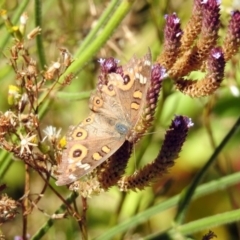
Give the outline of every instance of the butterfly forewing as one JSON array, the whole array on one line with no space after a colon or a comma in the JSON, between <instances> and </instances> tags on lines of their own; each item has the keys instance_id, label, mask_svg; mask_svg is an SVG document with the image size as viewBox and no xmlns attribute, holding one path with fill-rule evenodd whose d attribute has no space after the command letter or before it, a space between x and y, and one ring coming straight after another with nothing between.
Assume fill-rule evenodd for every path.
<instances>
[{"instance_id":1,"label":"butterfly forewing","mask_svg":"<svg viewBox=\"0 0 240 240\"><path fill-rule=\"evenodd\" d=\"M135 126L139 118L142 113L142 110L146 103L146 94L150 84L151 72L152 63L151 62L151 55L150 51L143 57L138 59L134 56L129 62L129 63L123 66L124 77L123 78L118 74L112 73L109 77L108 87L112 85L114 86L113 88L116 95L116 98L122 110L119 112L123 113L124 117L131 127Z\"/></svg>"},{"instance_id":2,"label":"butterfly forewing","mask_svg":"<svg viewBox=\"0 0 240 240\"><path fill-rule=\"evenodd\" d=\"M90 116L74 128L69 130L67 137L67 148L63 152L63 156L62 161L58 169L59 176L56 185L65 185L73 182L90 172L99 165L111 156L115 151L121 147L125 140L125 137L120 134L115 130L115 126L113 126L106 124L107 119L100 115L96 114L91 114ZM86 125L86 121L88 122Z\"/></svg>"}]
</instances>

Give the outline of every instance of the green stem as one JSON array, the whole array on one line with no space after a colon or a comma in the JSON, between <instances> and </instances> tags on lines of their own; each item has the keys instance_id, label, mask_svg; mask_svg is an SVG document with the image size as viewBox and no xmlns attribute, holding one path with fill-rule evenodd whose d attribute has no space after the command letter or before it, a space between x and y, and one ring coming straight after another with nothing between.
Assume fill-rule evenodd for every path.
<instances>
[{"instance_id":1,"label":"green stem","mask_svg":"<svg viewBox=\"0 0 240 240\"><path fill-rule=\"evenodd\" d=\"M46 67L46 62L44 50L42 36L42 34L38 34L36 37L36 41L38 53L41 69L44 69L45 65ZM41 0L35 0L35 27L40 27L42 30L42 11Z\"/></svg>"},{"instance_id":2,"label":"green stem","mask_svg":"<svg viewBox=\"0 0 240 240\"><path fill-rule=\"evenodd\" d=\"M19 21L20 17L25 10L27 6L30 1L31 0L22 0L24 1L20 1L20 5L19 6L15 12L15 13L12 19L12 22L14 25ZM9 40L11 36L8 31L7 33L1 36L0 43L0 48L2 51L9 42Z\"/></svg>"},{"instance_id":3,"label":"green stem","mask_svg":"<svg viewBox=\"0 0 240 240\"><path fill-rule=\"evenodd\" d=\"M199 184L210 167L216 159L219 154L223 149L230 139L236 132L239 129L240 125L240 117L239 117L236 122L233 126L232 128L222 141L218 147L216 149L210 158L201 170L196 176L191 184L188 188L187 187L182 195L182 196L178 205L178 210L175 219L176 224L181 224L184 220L185 214L187 210L187 207L196 189L196 188Z\"/></svg>"},{"instance_id":4,"label":"green stem","mask_svg":"<svg viewBox=\"0 0 240 240\"><path fill-rule=\"evenodd\" d=\"M42 238L51 227L54 223L54 218L53 220L52 218L48 220L38 231L31 239L32 240L38 240ZM66 200L67 203L70 204L78 197L78 193L77 195L75 192L71 194ZM55 211L55 214L59 214L64 212L66 210L66 206L67 205L63 204L59 207L59 209Z\"/></svg>"},{"instance_id":5,"label":"green stem","mask_svg":"<svg viewBox=\"0 0 240 240\"><path fill-rule=\"evenodd\" d=\"M180 198L180 194L179 194L167 200L147 209L147 210L137 214L135 216L128 219L120 223L114 227L106 231L100 236L95 239L96 240L105 240L112 239L119 234L127 231L147 221L152 217L155 215L165 211L175 206L178 202ZM198 187L194 193L193 199L196 199L215 192L229 188L231 186L235 185L240 182L240 172L236 172L238 173L231 174L230 176L222 177L221 179L212 181L208 183L206 183ZM166 238L161 238L164 239L168 239Z\"/></svg>"},{"instance_id":6,"label":"green stem","mask_svg":"<svg viewBox=\"0 0 240 240\"><path fill-rule=\"evenodd\" d=\"M166 239L164 240L171 239L176 239L180 237L178 236L184 236L191 235L197 232L223 225L232 223L236 222L240 220L240 209L236 209L238 210L234 210L218 214L193 221L183 225L174 227L170 229L167 233L155 233L144 238L146 240L151 240ZM184 239L186 238L181 238Z\"/></svg>"},{"instance_id":7,"label":"green stem","mask_svg":"<svg viewBox=\"0 0 240 240\"><path fill-rule=\"evenodd\" d=\"M78 93L72 93L59 91L59 92L56 93L56 97L60 99L68 99L66 100L71 101L75 100L73 101L80 100L89 99L90 95L92 91L86 91Z\"/></svg>"},{"instance_id":8,"label":"green stem","mask_svg":"<svg viewBox=\"0 0 240 240\"><path fill-rule=\"evenodd\" d=\"M94 40L80 56L80 57L73 62L59 80L60 83L63 82L65 77L70 73L79 71L92 57L104 44L108 39L117 27L121 22L131 8L133 4L134 0L129 1L125 0L123 1L122 1L118 8L112 16L111 18L105 27L102 31L100 35L96 38ZM45 101L44 106L41 106L39 112L40 114L45 111L48 106L54 100L50 99ZM44 96L41 98L43 99L46 97Z\"/></svg>"},{"instance_id":9,"label":"green stem","mask_svg":"<svg viewBox=\"0 0 240 240\"><path fill-rule=\"evenodd\" d=\"M7 172L7 171L9 168L12 162L12 159L10 153L6 152L8 151L2 150L1 149L0 158L0 182L1 182L4 176Z\"/></svg>"},{"instance_id":10,"label":"green stem","mask_svg":"<svg viewBox=\"0 0 240 240\"><path fill-rule=\"evenodd\" d=\"M96 36L96 35L102 27L106 24L107 20L109 20L114 11L116 7L119 3L119 0L112 0L107 8L103 13L100 18L99 18L97 23L94 27L89 33L82 43L81 44L80 48L78 50L75 54L75 56L80 56L81 52L87 47Z\"/></svg>"},{"instance_id":11,"label":"green stem","mask_svg":"<svg viewBox=\"0 0 240 240\"><path fill-rule=\"evenodd\" d=\"M131 8L134 2L134 0L128 1L130 0L123 0L106 25L97 38L96 38L92 41L91 45L89 45L85 51L81 52L79 58L74 61L67 70L61 77L60 79L60 83L63 82L64 78L70 73L79 71L96 53L106 42L113 33L118 26L129 11Z\"/></svg>"}]
</instances>

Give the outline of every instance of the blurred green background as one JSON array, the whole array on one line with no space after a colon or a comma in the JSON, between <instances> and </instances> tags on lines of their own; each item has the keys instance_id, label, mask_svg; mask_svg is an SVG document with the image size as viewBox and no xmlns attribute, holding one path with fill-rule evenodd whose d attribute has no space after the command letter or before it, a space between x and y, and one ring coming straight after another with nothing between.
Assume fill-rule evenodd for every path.
<instances>
[{"instance_id":1,"label":"blurred green background","mask_svg":"<svg viewBox=\"0 0 240 240\"><path fill-rule=\"evenodd\" d=\"M169 125L175 114L188 115L195 124L190 130L188 138L176 163L160 181L142 191L124 194L114 187L107 192L103 193L88 200L87 223L90 239L99 236L123 220L127 219L136 214L181 192L181 190L191 182L193 178L206 162L216 147L231 128L240 114L240 99L239 95L240 79L239 53L226 65L226 77L221 86L213 96L199 99L193 99L175 90L170 80L165 82L162 95L159 100L158 116L155 122L155 128L150 142L142 141L136 147L135 152L128 166L127 172L131 173L141 166L153 161L161 147L165 131ZM72 94L86 92L94 89L97 77L99 65L97 61L100 57L115 57L125 64L134 53L141 57L150 46L154 61L162 49L164 22L164 15L175 12L180 17L183 29L191 14L192 0L176 0L172 1L160 0L145 1L138 0L112 36L96 55L80 69L72 83L61 91L71 94L65 97L57 93L52 96L54 100L41 122L42 129L49 125L61 128L63 136L70 125L75 125L88 114L88 98L81 100L72 99ZM109 1L79 1L75 0L65 1L48 0L42 2L42 39L48 66L58 59L59 47L65 47L74 55L86 36L106 7ZM192 221L196 219L239 208L240 191L240 185L199 198L192 202L187 213L187 221ZM240 133L238 132L229 142L218 158L216 164L205 174L204 183L240 170ZM142 224L114 238L119 239L138 239L149 234L159 231L163 231L170 227L176 212L176 207L162 213L154 215ZM8 110L7 95L9 84L14 84L15 78L14 72L8 63L9 50L14 42L10 38L5 45L1 41L0 78L1 83L0 106L0 111L4 112ZM24 189L24 167L23 163L15 159L1 181L7 184L7 192L14 200L22 197ZM75 221L70 218L55 221L53 226L42 239L48 240L53 239L79 239L80 234L79 229ZM210 229L215 232L219 240L240 239L240 225L237 223ZM62 202L48 189L37 206L52 215ZM219 33L221 37L219 43L223 39L230 13L233 9L240 8L238 1L226 1L221 3L221 13L222 27ZM1 226L2 231L7 239L12 239L16 236L20 236L22 231L22 219L20 213L16 219ZM32 236L49 218L36 208L29 216L28 233ZM35 1L28 1L24 10L28 15L27 31L30 32L35 26ZM36 172L32 171L31 176L31 194L38 194L44 184ZM7 9L8 13L11 18L19 9L21 1L1 1L3 9ZM31 55L38 61L35 40L25 42ZM206 229L193 235L193 239L199 239L210 230ZM0 36L7 36L7 30L0 21ZM55 188L66 197L70 193L64 188ZM140 148L145 150L139 161L136 157ZM202 74L197 72L190 75L195 78L201 78ZM81 199L78 198L79 209L81 209ZM238 95L234 94L233 89L238 90Z\"/></svg>"}]
</instances>

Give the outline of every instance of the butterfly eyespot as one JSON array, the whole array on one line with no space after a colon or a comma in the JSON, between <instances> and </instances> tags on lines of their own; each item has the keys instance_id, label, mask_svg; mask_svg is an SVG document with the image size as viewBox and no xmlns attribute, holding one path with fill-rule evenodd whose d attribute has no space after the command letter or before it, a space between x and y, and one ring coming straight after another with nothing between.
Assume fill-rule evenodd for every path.
<instances>
[{"instance_id":1,"label":"butterfly eyespot","mask_svg":"<svg viewBox=\"0 0 240 240\"><path fill-rule=\"evenodd\" d=\"M109 92L110 91L113 91L113 85L111 83L108 87Z\"/></svg>"},{"instance_id":2,"label":"butterfly eyespot","mask_svg":"<svg viewBox=\"0 0 240 240\"><path fill-rule=\"evenodd\" d=\"M133 70L132 68L128 70L128 73L130 74L125 74L123 78L122 77L120 82L119 80L117 83L118 88L119 88L124 91L128 91L133 85L135 81L135 79L133 74Z\"/></svg>"},{"instance_id":3,"label":"butterfly eyespot","mask_svg":"<svg viewBox=\"0 0 240 240\"><path fill-rule=\"evenodd\" d=\"M106 93L108 96L114 96L117 94L115 92L112 84L107 85L109 86L104 85L102 89L102 92Z\"/></svg>"},{"instance_id":4,"label":"butterfly eyespot","mask_svg":"<svg viewBox=\"0 0 240 240\"><path fill-rule=\"evenodd\" d=\"M81 137L83 135L82 132L78 132L77 135L77 137Z\"/></svg>"},{"instance_id":5,"label":"butterfly eyespot","mask_svg":"<svg viewBox=\"0 0 240 240\"><path fill-rule=\"evenodd\" d=\"M87 148L80 144L77 144L73 146L70 150L69 154L69 158L72 162L72 165L75 161L75 163L81 161L86 157L88 152Z\"/></svg>"},{"instance_id":6,"label":"butterfly eyespot","mask_svg":"<svg viewBox=\"0 0 240 240\"><path fill-rule=\"evenodd\" d=\"M102 106L103 102L102 99L101 99L98 97L97 96L94 100L95 104L99 106Z\"/></svg>"},{"instance_id":7,"label":"butterfly eyespot","mask_svg":"<svg viewBox=\"0 0 240 240\"><path fill-rule=\"evenodd\" d=\"M130 79L129 75L125 75L123 78L124 83L125 85L129 83L131 79Z\"/></svg>"},{"instance_id":8,"label":"butterfly eyespot","mask_svg":"<svg viewBox=\"0 0 240 240\"><path fill-rule=\"evenodd\" d=\"M91 116L92 117L88 117L81 122L84 124L91 124L92 123L94 118Z\"/></svg>"},{"instance_id":9,"label":"butterfly eyespot","mask_svg":"<svg viewBox=\"0 0 240 240\"><path fill-rule=\"evenodd\" d=\"M76 158L80 157L82 155L82 151L80 149L76 149L73 153L73 157Z\"/></svg>"},{"instance_id":10,"label":"butterfly eyespot","mask_svg":"<svg viewBox=\"0 0 240 240\"><path fill-rule=\"evenodd\" d=\"M87 131L82 128L77 128L73 133L73 139L76 140L82 140L86 139L86 138L88 135Z\"/></svg>"}]
</instances>

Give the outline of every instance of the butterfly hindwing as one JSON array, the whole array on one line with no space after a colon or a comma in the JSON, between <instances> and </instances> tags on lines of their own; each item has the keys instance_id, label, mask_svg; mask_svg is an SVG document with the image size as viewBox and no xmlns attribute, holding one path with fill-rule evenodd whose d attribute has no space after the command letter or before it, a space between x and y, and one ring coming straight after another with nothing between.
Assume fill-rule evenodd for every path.
<instances>
[{"instance_id":1,"label":"butterfly hindwing","mask_svg":"<svg viewBox=\"0 0 240 240\"><path fill-rule=\"evenodd\" d=\"M65 185L75 181L90 172L106 160L117 150L121 147L125 140L114 128L114 126L111 128L108 124L103 124L106 120L100 115L92 114L78 125L70 130L67 136L67 146L63 153L62 161L58 169L59 175L56 185ZM100 122L102 123L101 128L99 126Z\"/></svg>"}]
</instances>

